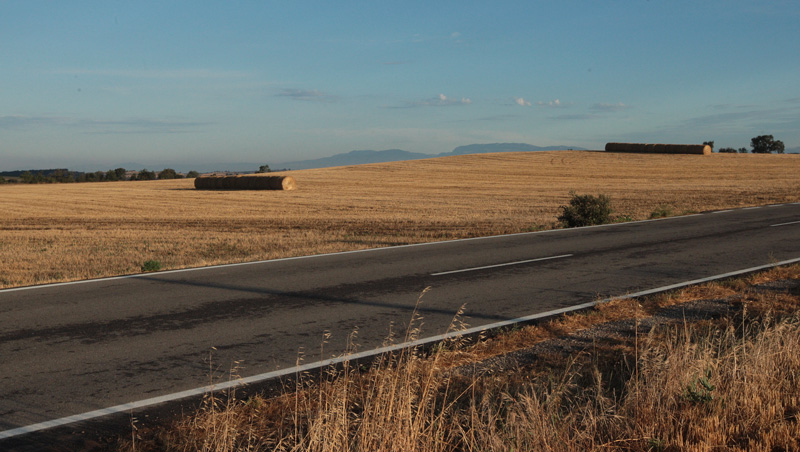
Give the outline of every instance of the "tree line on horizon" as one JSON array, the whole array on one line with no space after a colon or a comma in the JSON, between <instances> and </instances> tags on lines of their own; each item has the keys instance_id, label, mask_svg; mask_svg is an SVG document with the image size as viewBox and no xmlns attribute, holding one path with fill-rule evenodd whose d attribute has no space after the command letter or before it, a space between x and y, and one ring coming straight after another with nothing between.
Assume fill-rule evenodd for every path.
<instances>
[{"instance_id":1,"label":"tree line on horizon","mask_svg":"<svg viewBox=\"0 0 800 452\"><path fill-rule=\"evenodd\" d=\"M0 184L12 182L33 184L48 183L64 183L126 181L159 180L189 178L195 178L199 176L198 171L190 171L184 175L171 168L166 168L157 173L149 170L143 169L128 176L128 171L124 168L117 168L106 171L86 172L71 171L67 169L41 170L30 170L22 172L10 172L0 173ZM760 135L751 139L751 151L743 147L736 149L729 147L718 149L718 153L753 153L766 154L773 153L784 154L785 146L781 140L775 140L773 135ZM256 173L272 172L268 165L262 165ZM703 144L714 148L714 141L705 141ZM3 175L15 178L7 180Z\"/></svg>"},{"instance_id":2,"label":"tree line on horizon","mask_svg":"<svg viewBox=\"0 0 800 452\"><path fill-rule=\"evenodd\" d=\"M151 180L159 180L189 178L195 178L199 176L198 171L190 171L185 175L170 168L166 168L158 173L145 169L135 172L129 176L126 168L117 168L106 171L84 172L71 171L67 169L41 170L30 170L22 172L6 172L4 175L15 178L8 180L0 175L0 184L12 182L32 184L51 183L72 183L95 182Z\"/></svg>"},{"instance_id":3,"label":"tree line on horizon","mask_svg":"<svg viewBox=\"0 0 800 452\"><path fill-rule=\"evenodd\" d=\"M718 153L746 153L750 152L758 154L766 154L773 153L783 154L785 150L785 144L780 140L775 140L773 135L760 135L751 139L751 151L744 147L737 149L729 147L719 149ZM709 145L713 149L714 145L714 141L707 141L702 144Z\"/></svg>"}]
</instances>

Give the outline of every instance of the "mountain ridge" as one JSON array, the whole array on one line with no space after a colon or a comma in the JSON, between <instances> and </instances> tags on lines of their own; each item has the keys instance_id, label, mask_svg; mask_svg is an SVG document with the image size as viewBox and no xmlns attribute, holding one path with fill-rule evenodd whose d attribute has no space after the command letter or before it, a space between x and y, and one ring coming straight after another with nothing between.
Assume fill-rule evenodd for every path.
<instances>
[{"instance_id":1,"label":"mountain ridge","mask_svg":"<svg viewBox=\"0 0 800 452\"><path fill-rule=\"evenodd\" d=\"M280 169L284 168L294 170L356 165L370 163L382 163L406 160L413 160L461 155L506 152L527 152L573 150L587 150L579 147L559 146L542 147L523 143L491 143L487 144L473 144L455 147L452 151L435 154L429 154L407 151L399 149L391 149L379 151L373 150L356 150L327 157L305 160L282 162L270 166L274 169Z\"/></svg>"},{"instance_id":2,"label":"mountain ridge","mask_svg":"<svg viewBox=\"0 0 800 452\"><path fill-rule=\"evenodd\" d=\"M137 171L146 168L157 172L161 168L172 168L184 173L193 170L203 173L220 171L241 172L253 172L266 162L273 171L288 169L294 170L357 165L362 164L424 159L460 155L505 152L523 152L573 150L585 150L585 148L565 146L537 146L524 143L490 143L486 144L471 144L456 147L451 151L433 154L406 151L401 149L371 150L355 150L326 157L304 160L277 162L272 161L254 162L223 162L196 164L188 164L184 162L170 161L164 161L155 164L135 161L121 162L102 168L92 168L88 165L80 165L79 172L93 172L100 170L104 172L109 169L120 168ZM25 170L19 171L5 171L9 173L24 172ZM36 172L43 170L30 170Z\"/></svg>"}]
</instances>

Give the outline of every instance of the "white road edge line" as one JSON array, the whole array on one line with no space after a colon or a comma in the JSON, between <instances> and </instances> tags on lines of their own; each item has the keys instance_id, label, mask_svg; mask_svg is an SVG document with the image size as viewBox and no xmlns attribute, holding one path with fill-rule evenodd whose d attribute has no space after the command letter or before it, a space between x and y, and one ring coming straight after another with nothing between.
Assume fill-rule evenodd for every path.
<instances>
[{"instance_id":1,"label":"white road edge line","mask_svg":"<svg viewBox=\"0 0 800 452\"><path fill-rule=\"evenodd\" d=\"M463 269L442 272L434 273L430 274L430 276L437 276L457 273L474 271L493 268L523 264L527 263L543 261L556 259L570 257L574 254L564 254L566 255L561 255L527 260L498 264L478 267Z\"/></svg>"},{"instance_id":2,"label":"white road edge line","mask_svg":"<svg viewBox=\"0 0 800 452\"><path fill-rule=\"evenodd\" d=\"M730 209L726 210L722 210L710 212L713 214L717 214L731 212L733 211L733 209Z\"/></svg>"},{"instance_id":3,"label":"white road edge line","mask_svg":"<svg viewBox=\"0 0 800 452\"><path fill-rule=\"evenodd\" d=\"M770 225L770 227L774 227L788 225L796 224L800 223L800 221L793 221L795 222L791 222L776 224Z\"/></svg>"},{"instance_id":4,"label":"white road edge line","mask_svg":"<svg viewBox=\"0 0 800 452\"><path fill-rule=\"evenodd\" d=\"M328 360L324 360L295 367L260 374L235 380L123 404L16 428L0 432L0 440L109 415L127 412L137 409L230 388L295 374L352 360L374 356L407 348L428 344L488 330L495 329L589 308L612 301L639 297L693 285L731 277L784 265L794 264L800 262L800 257L787 260L679 283L620 296L613 297L508 320L408 342L357 353Z\"/></svg>"}]
</instances>

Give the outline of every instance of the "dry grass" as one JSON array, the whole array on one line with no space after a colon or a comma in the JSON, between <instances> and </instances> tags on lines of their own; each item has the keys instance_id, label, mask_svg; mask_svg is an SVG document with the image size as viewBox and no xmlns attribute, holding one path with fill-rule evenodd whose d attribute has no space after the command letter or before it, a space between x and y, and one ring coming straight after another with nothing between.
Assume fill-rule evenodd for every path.
<instances>
[{"instance_id":1,"label":"dry grass","mask_svg":"<svg viewBox=\"0 0 800 452\"><path fill-rule=\"evenodd\" d=\"M666 206L676 213L784 202L800 201L800 157L791 155L647 155L580 152L541 152L473 155L403 162L289 172L298 182L298 191L201 191L192 189L192 180L182 180L42 185L0 185L0 288L135 273L146 260L157 260L167 269L236 262L523 231L554 226L559 206L567 203L570 191L610 195L615 213L645 220L655 208Z\"/></svg>"},{"instance_id":2,"label":"dry grass","mask_svg":"<svg viewBox=\"0 0 800 452\"><path fill-rule=\"evenodd\" d=\"M800 266L793 266L723 284L710 284L636 302L641 316L661 306L723 295L737 300L743 308L710 324L668 326L630 339L630 346L614 363L601 362L590 352L555 368L551 363L478 377L453 371L455 365L465 368L464 356L483 346L459 347L424 357L414 351L384 357L368 371L348 367L317 382L302 383L276 398L254 397L242 402L232 398L220 406L211 399L197 415L186 417L172 427L126 441L121 450L158 451L202 450L207 451L261 450L310 451L588 451L784 451L800 449L800 320L797 316L800 298L796 293L753 289L751 284L784 279L800 279ZM608 305L600 313L571 315L556 328L535 326L507 336L516 336L536 329L570 331L620 316L633 314L624 306ZM784 309L789 315L774 314Z\"/></svg>"}]
</instances>

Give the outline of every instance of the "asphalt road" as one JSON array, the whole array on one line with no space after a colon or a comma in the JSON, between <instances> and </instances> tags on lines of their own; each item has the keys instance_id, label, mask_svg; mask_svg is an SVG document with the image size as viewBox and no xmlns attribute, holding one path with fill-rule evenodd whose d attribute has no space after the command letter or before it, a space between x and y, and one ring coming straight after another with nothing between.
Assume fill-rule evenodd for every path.
<instances>
[{"instance_id":1,"label":"asphalt road","mask_svg":"<svg viewBox=\"0 0 800 452\"><path fill-rule=\"evenodd\" d=\"M800 204L790 204L669 218L663 220L465 240L180 271L0 291L0 433L33 424L207 385L212 377L225 379L232 365L242 377L287 368L342 354L351 342L360 350L376 348L389 337L403 338L422 290L430 286L417 309L421 317L421 336L445 333L458 310L464 307L463 321L474 327L595 300L800 257Z\"/></svg>"}]
</instances>

